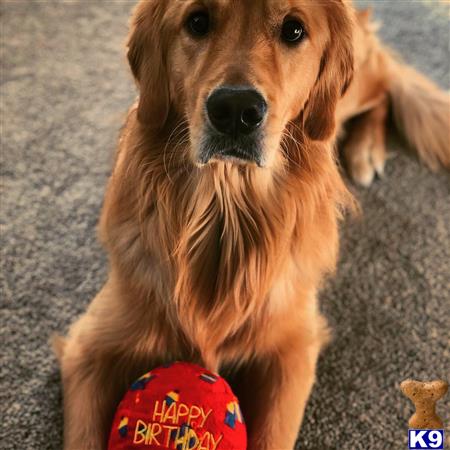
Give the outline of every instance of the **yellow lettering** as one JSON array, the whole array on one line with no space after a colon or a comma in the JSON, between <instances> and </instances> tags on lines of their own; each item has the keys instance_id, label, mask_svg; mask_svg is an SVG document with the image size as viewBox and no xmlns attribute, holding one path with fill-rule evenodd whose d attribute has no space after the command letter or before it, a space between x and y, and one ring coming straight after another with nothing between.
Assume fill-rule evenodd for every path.
<instances>
[{"instance_id":1,"label":"yellow lettering","mask_svg":"<svg viewBox=\"0 0 450 450\"><path fill-rule=\"evenodd\" d=\"M203 436L199 444L198 450L216 450L218 446L223 438L223 434L220 435L216 440L213 434L208 432L206 432Z\"/></svg>"},{"instance_id":2,"label":"yellow lettering","mask_svg":"<svg viewBox=\"0 0 450 450\"><path fill-rule=\"evenodd\" d=\"M145 445L149 445L148 444L152 436L151 428L151 424L150 422L147 426L147 430L145 442Z\"/></svg>"},{"instance_id":3,"label":"yellow lettering","mask_svg":"<svg viewBox=\"0 0 450 450\"><path fill-rule=\"evenodd\" d=\"M200 443L199 444L198 450L210 450L210 434L211 433L207 432L202 436Z\"/></svg>"},{"instance_id":4,"label":"yellow lettering","mask_svg":"<svg viewBox=\"0 0 450 450\"><path fill-rule=\"evenodd\" d=\"M202 409L194 405L192 405L190 409L189 414L188 421L187 422L189 426L191 424L193 419L196 419L202 416Z\"/></svg>"},{"instance_id":5,"label":"yellow lettering","mask_svg":"<svg viewBox=\"0 0 450 450\"><path fill-rule=\"evenodd\" d=\"M174 403L172 403L166 411L163 422L165 423L169 420L172 424L176 424L176 411L177 405L174 401Z\"/></svg>"},{"instance_id":6,"label":"yellow lettering","mask_svg":"<svg viewBox=\"0 0 450 450\"><path fill-rule=\"evenodd\" d=\"M176 423L180 423L179 421L180 417L187 416L189 413L189 408L186 404L180 403L178 409L177 418Z\"/></svg>"},{"instance_id":7,"label":"yellow lettering","mask_svg":"<svg viewBox=\"0 0 450 450\"><path fill-rule=\"evenodd\" d=\"M156 401L155 404L154 408L152 421L156 423L159 416L159 421L161 422L165 421L163 419L165 411L165 408L166 404L164 400L161 405L161 409L162 410L158 411L159 404L159 401Z\"/></svg>"},{"instance_id":8,"label":"yellow lettering","mask_svg":"<svg viewBox=\"0 0 450 450\"><path fill-rule=\"evenodd\" d=\"M181 450L185 450L185 446L186 442L185 435L184 437L180 437L181 428L178 428L176 436L174 440L174 444L176 449L179 445L183 446L181 448Z\"/></svg>"},{"instance_id":9,"label":"yellow lettering","mask_svg":"<svg viewBox=\"0 0 450 450\"><path fill-rule=\"evenodd\" d=\"M150 436L148 441L146 441L146 445L154 444L158 445L162 444L157 440L157 436L162 433L162 426L158 423L154 423L151 425L151 429L149 426L150 432Z\"/></svg>"},{"instance_id":10,"label":"yellow lettering","mask_svg":"<svg viewBox=\"0 0 450 450\"><path fill-rule=\"evenodd\" d=\"M174 426L164 425L164 429L167 431L165 444L167 448L168 447L169 447L171 435L172 435L172 431L177 429L177 426Z\"/></svg>"},{"instance_id":11,"label":"yellow lettering","mask_svg":"<svg viewBox=\"0 0 450 450\"><path fill-rule=\"evenodd\" d=\"M203 417L203 419L200 425L202 427L204 427L204 425L207 419L211 413L212 411L212 409L208 411L209 412L205 415L204 411L201 407L201 413Z\"/></svg>"},{"instance_id":12,"label":"yellow lettering","mask_svg":"<svg viewBox=\"0 0 450 450\"><path fill-rule=\"evenodd\" d=\"M180 435L181 431L182 433L182 427L178 428L177 435L175 441L175 448L177 448L177 446L181 445L181 450L191 450L196 449L199 443L199 440L194 430L190 429L184 429L184 434L181 438ZM189 445L192 438L194 438L193 442L193 446Z\"/></svg>"},{"instance_id":13,"label":"yellow lettering","mask_svg":"<svg viewBox=\"0 0 450 450\"><path fill-rule=\"evenodd\" d=\"M136 425L134 437L133 442L134 444L138 444L143 443L146 439L146 435L147 427L146 423L139 419L138 418Z\"/></svg>"},{"instance_id":14,"label":"yellow lettering","mask_svg":"<svg viewBox=\"0 0 450 450\"><path fill-rule=\"evenodd\" d=\"M211 450L216 450L218 446L222 440L223 438L223 434L220 435L216 441L213 434L211 434L211 442L212 446Z\"/></svg>"},{"instance_id":15,"label":"yellow lettering","mask_svg":"<svg viewBox=\"0 0 450 450\"><path fill-rule=\"evenodd\" d=\"M190 429L189 429L187 434L186 432L186 440L187 438L186 445L186 450L189 450L196 449L199 443L199 440L194 430ZM192 445L191 447L190 445L191 441L193 438Z\"/></svg>"}]
</instances>

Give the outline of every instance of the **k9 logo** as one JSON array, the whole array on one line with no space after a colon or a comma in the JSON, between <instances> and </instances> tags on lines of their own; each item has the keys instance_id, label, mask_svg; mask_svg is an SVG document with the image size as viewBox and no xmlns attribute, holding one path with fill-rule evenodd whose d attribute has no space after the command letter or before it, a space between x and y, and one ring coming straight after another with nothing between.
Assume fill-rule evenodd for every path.
<instances>
[{"instance_id":1,"label":"k9 logo","mask_svg":"<svg viewBox=\"0 0 450 450\"><path fill-rule=\"evenodd\" d=\"M437 450L444 449L444 430L429 430L409 429L408 443L410 450L423 449L432 449Z\"/></svg>"}]
</instances>

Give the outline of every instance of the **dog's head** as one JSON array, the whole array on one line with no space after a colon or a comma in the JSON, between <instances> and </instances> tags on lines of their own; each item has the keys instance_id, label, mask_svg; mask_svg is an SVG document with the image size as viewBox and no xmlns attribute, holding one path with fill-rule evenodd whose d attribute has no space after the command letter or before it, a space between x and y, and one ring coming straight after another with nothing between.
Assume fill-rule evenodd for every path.
<instances>
[{"instance_id":1,"label":"dog's head","mask_svg":"<svg viewBox=\"0 0 450 450\"><path fill-rule=\"evenodd\" d=\"M147 0L139 3L135 13L129 44L128 59L140 89L139 120L145 126L171 133L177 121L186 121L190 144L190 156L193 162L200 165L217 160L229 160L237 163L271 167L279 161L284 133L293 123L306 139L325 140L330 138L334 130L334 113L337 102L350 82L353 68L352 34L352 20L347 0L258 0Z\"/></svg>"}]
</instances>

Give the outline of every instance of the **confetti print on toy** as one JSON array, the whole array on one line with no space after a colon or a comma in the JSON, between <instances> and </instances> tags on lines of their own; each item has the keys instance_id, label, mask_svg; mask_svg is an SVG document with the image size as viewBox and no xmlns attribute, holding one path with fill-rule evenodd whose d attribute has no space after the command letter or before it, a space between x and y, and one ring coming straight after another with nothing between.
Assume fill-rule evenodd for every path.
<instances>
[{"instance_id":1,"label":"confetti print on toy","mask_svg":"<svg viewBox=\"0 0 450 450\"><path fill-rule=\"evenodd\" d=\"M137 392L135 399L135 404L136 404L140 403L141 399L141 392Z\"/></svg>"},{"instance_id":2,"label":"confetti print on toy","mask_svg":"<svg viewBox=\"0 0 450 450\"><path fill-rule=\"evenodd\" d=\"M123 438L124 438L127 436L128 430L128 417L122 417L120 422L118 428L119 435Z\"/></svg>"},{"instance_id":3,"label":"confetti print on toy","mask_svg":"<svg viewBox=\"0 0 450 450\"><path fill-rule=\"evenodd\" d=\"M165 399L166 404L169 406L175 402L177 402L179 399L179 391L177 390L173 390L175 391L170 391L170 392L166 394Z\"/></svg>"},{"instance_id":4,"label":"confetti print on toy","mask_svg":"<svg viewBox=\"0 0 450 450\"><path fill-rule=\"evenodd\" d=\"M201 380L210 384L213 384L217 382L218 378L217 376L208 373L204 373L199 376L200 380Z\"/></svg>"},{"instance_id":5,"label":"confetti print on toy","mask_svg":"<svg viewBox=\"0 0 450 450\"><path fill-rule=\"evenodd\" d=\"M130 389L131 391L140 390L144 390L147 384L157 376L153 375L150 371L142 376L131 385Z\"/></svg>"},{"instance_id":6,"label":"confetti print on toy","mask_svg":"<svg viewBox=\"0 0 450 450\"><path fill-rule=\"evenodd\" d=\"M239 406L237 402L235 401L234 401L227 404L227 408L225 418L225 424L229 426L230 428L234 429L237 421L241 423L244 423L242 414Z\"/></svg>"}]
</instances>

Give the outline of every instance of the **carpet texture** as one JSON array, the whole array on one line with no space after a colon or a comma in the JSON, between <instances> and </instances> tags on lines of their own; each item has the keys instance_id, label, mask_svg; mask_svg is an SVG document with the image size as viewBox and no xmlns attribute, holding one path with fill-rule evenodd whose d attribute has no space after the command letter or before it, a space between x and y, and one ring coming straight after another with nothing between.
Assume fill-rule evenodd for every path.
<instances>
[{"instance_id":1,"label":"carpet texture","mask_svg":"<svg viewBox=\"0 0 450 450\"><path fill-rule=\"evenodd\" d=\"M106 280L106 257L96 240L95 229L118 132L126 110L136 95L123 52L128 16L134 2L118 1L1 1L1 195L0 449L60 449L62 444L62 407L60 379L56 361L47 342L52 332L65 332ZM413 408L398 390L398 383L408 377L423 378L448 377L450 370L449 338L450 310L450 178L448 173L432 174L405 150L401 140L391 137L389 147L392 154L384 178L368 189L353 188L365 212L361 220L348 220L343 224L341 259L337 276L328 282L321 296L322 308L334 330L334 340L321 356L317 379L297 447L312 450L405 449L407 422ZM410 62L449 89L449 6L437 1L374 1L375 15L384 23L379 34ZM440 413L450 426L449 402L440 404Z\"/></svg>"}]
</instances>

